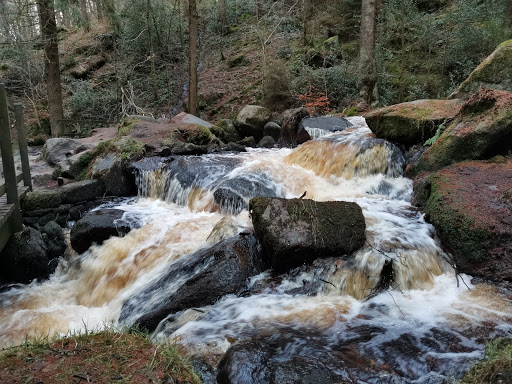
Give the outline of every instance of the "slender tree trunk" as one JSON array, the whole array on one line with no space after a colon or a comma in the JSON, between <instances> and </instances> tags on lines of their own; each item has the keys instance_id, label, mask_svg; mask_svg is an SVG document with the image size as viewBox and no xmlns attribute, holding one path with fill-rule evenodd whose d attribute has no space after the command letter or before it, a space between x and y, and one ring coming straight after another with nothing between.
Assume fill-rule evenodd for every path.
<instances>
[{"instance_id":1,"label":"slender tree trunk","mask_svg":"<svg viewBox=\"0 0 512 384\"><path fill-rule=\"evenodd\" d=\"M399 102L402 102L404 98L404 75L406 71L406 58L405 39L406 17L406 5L404 1L405 0L401 0L401 28L400 37L401 41L400 62L400 69L398 86L399 88Z\"/></svg>"},{"instance_id":2,"label":"slender tree trunk","mask_svg":"<svg viewBox=\"0 0 512 384\"><path fill-rule=\"evenodd\" d=\"M38 10L44 47L45 59L45 70L51 130L52 136L55 137L59 135L59 127L58 120L63 118L63 112L59 63L59 57L57 33L53 0L38 0Z\"/></svg>"},{"instance_id":3,"label":"slender tree trunk","mask_svg":"<svg viewBox=\"0 0 512 384\"><path fill-rule=\"evenodd\" d=\"M198 81L197 72L198 60L197 49L198 27L198 18L196 6L196 0L189 0L188 14L189 28L189 99L189 113L193 115L198 115Z\"/></svg>"},{"instance_id":4,"label":"slender tree trunk","mask_svg":"<svg viewBox=\"0 0 512 384\"><path fill-rule=\"evenodd\" d=\"M153 85L153 100L157 102L158 96L158 87L156 75L155 64L155 57L153 43L152 29L151 20L151 4L150 0L147 0L146 7L146 14L147 24L149 43L149 51L151 67L151 73Z\"/></svg>"},{"instance_id":5,"label":"slender tree trunk","mask_svg":"<svg viewBox=\"0 0 512 384\"><path fill-rule=\"evenodd\" d=\"M225 0L219 0L220 21L221 25L221 34L224 35L226 34L226 27L227 23L226 12L226 5Z\"/></svg>"},{"instance_id":6,"label":"slender tree trunk","mask_svg":"<svg viewBox=\"0 0 512 384\"><path fill-rule=\"evenodd\" d=\"M377 0L362 0L361 24L360 31L360 44L359 67L359 85L360 95L363 100L370 104L376 99L376 86L377 80L375 64L375 49L376 27L377 13L378 5Z\"/></svg>"},{"instance_id":7,"label":"slender tree trunk","mask_svg":"<svg viewBox=\"0 0 512 384\"><path fill-rule=\"evenodd\" d=\"M506 0L505 18L505 25L508 30L512 29L512 0Z\"/></svg>"},{"instance_id":8,"label":"slender tree trunk","mask_svg":"<svg viewBox=\"0 0 512 384\"><path fill-rule=\"evenodd\" d=\"M80 13L82 21L82 25L84 29L84 30L89 31L90 27L90 21L89 14L87 8L87 0L78 0L79 3Z\"/></svg>"}]
</instances>

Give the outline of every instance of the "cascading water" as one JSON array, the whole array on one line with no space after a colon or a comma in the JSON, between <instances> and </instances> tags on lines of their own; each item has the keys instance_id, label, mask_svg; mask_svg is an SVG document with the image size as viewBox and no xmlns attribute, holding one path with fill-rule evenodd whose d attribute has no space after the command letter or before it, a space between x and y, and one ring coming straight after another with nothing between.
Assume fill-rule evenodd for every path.
<instances>
[{"instance_id":1,"label":"cascading water","mask_svg":"<svg viewBox=\"0 0 512 384\"><path fill-rule=\"evenodd\" d=\"M351 118L352 126L342 131L327 134L295 149L259 149L240 154L224 154L144 160L138 164L137 180L140 199L116 206L125 211L122 221L139 225L123 238L113 238L68 261L62 261L56 273L46 282L15 287L0 295L0 346L20 343L25 337L101 327L106 323L129 326L211 265L213 259L201 260L196 251L241 232L250 232L252 226L247 208L249 199L255 196L304 197L320 201L337 200L354 201L362 207L366 222L367 245L348 258L318 260L279 277L267 271L252 277L245 290L237 295L226 295L214 304L170 314L153 333L155 341L171 339L181 343L190 354L203 362L205 382L213 382L214 367L220 366L219 381L230 371L232 382L293 382L295 375L310 382L386 383L442 383L461 376L474 360L482 356L483 341L491 337L511 334L512 306L509 295L485 284L470 285L470 277L463 276L471 291L455 275L430 226L410 203L412 181L400 176L406 159L398 148L373 136L362 118Z\"/></svg>"}]
</instances>

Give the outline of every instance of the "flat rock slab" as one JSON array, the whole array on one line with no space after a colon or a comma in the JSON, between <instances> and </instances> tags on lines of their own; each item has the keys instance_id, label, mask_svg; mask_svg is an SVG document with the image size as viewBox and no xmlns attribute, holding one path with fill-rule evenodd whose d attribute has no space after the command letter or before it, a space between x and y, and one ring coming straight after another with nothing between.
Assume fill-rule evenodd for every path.
<instances>
[{"instance_id":1,"label":"flat rock slab","mask_svg":"<svg viewBox=\"0 0 512 384\"><path fill-rule=\"evenodd\" d=\"M435 227L441 239L454 256L459 269L463 272L493 280L512 282L512 158L497 157L494 162L474 161L459 163L434 173L418 177L414 184L414 203L423 208L428 218Z\"/></svg>"},{"instance_id":2,"label":"flat rock slab","mask_svg":"<svg viewBox=\"0 0 512 384\"><path fill-rule=\"evenodd\" d=\"M309 133L312 138L315 138L325 134L338 131L342 131L352 126L352 124L346 119L341 117L333 116L321 116L319 117L311 117L303 119L300 123L299 127L305 129Z\"/></svg>"},{"instance_id":3,"label":"flat rock slab","mask_svg":"<svg viewBox=\"0 0 512 384\"><path fill-rule=\"evenodd\" d=\"M342 201L318 202L311 200L275 198L271 197L257 197L250 200L249 207L256 236L262 244L268 262L277 272L285 272L306 263L310 263L318 258L339 257L352 253L363 246L366 240L365 231L365 222L361 207L355 203Z\"/></svg>"}]
</instances>

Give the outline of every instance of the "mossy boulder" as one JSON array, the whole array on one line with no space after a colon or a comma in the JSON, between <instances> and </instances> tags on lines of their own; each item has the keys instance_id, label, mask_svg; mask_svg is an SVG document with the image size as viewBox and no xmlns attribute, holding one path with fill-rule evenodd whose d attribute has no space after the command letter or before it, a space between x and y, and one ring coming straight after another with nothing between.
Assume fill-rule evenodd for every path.
<instances>
[{"instance_id":1,"label":"mossy boulder","mask_svg":"<svg viewBox=\"0 0 512 384\"><path fill-rule=\"evenodd\" d=\"M365 222L361 207L355 203L339 201L321 202L310 200L277 198L273 197L257 197L250 200L249 207L256 236L262 244L266 259L273 269L279 272L285 272L306 263L310 263L318 258L335 257L341 257L357 250L363 246L366 240L365 231Z\"/></svg>"},{"instance_id":2,"label":"mossy boulder","mask_svg":"<svg viewBox=\"0 0 512 384\"><path fill-rule=\"evenodd\" d=\"M413 203L423 208L429 221L434 225L443 243L454 256L460 271L490 279L512 281L512 158L497 157L491 161L472 161L459 163L434 173L422 175L415 180Z\"/></svg>"},{"instance_id":3,"label":"mossy boulder","mask_svg":"<svg viewBox=\"0 0 512 384\"><path fill-rule=\"evenodd\" d=\"M450 98L466 98L483 87L499 90L512 91L512 40L507 40L499 45L494 52L483 61L455 91L450 96Z\"/></svg>"},{"instance_id":4,"label":"mossy boulder","mask_svg":"<svg viewBox=\"0 0 512 384\"><path fill-rule=\"evenodd\" d=\"M33 211L59 207L63 203L60 195L60 191L48 190L42 190L38 191L28 192L22 202L22 208L24 212Z\"/></svg>"},{"instance_id":5,"label":"mossy boulder","mask_svg":"<svg viewBox=\"0 0 512 384\"><path fill-rule=\"evenodd\" d=\"M369 127L378 137L409 147L416 144L423 143L434 135L439 125L454 118L458 114L464 103L462 100L433 100L420 100L389 106L372 111L364 116Z\"/></svg>"},{"instance_id":6,"label":"mossy boulder","mask_svg":"<svg viewBox=\"0 0 512 384\"><path fill-rule=\"evenodd\" d=\"M512 150L512 92L482 89L471 97L463 106L460 112L441 135L421 157L414 171L416 174L427 171L434 171L455 163L467 160L481 160L488 159L494 156L506 154Z\"/></svg>"},{"instance_id":7,"label":"mossy boulder","mask_svg":"<svg viewBox=\"0 0 512 384\"><path fill-rule=\"evenodd\" d=\"M237 142L243 138L240 134L236 129L234 124L232 120L226 119L222 119L217 121L215 125L210 128L210 131L217 137L225 143L233 142Z\"/></svg>"}]
</instances>

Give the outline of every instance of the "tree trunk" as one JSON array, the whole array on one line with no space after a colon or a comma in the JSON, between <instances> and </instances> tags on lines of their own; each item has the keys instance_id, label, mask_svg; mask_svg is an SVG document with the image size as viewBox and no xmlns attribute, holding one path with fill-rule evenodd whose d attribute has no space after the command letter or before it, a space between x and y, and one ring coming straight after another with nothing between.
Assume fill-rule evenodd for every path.
<instances>
[{"instance_id":1,"label":"tree trunk","mask_svg":"<svg viewBox=\"0 0 512 384\"><path fill-rule=\"evenodd\" d=\"M87 8L87 0L79 0L79 4L81 19L81 23L85 31L89 31L90 27L90 21L89 14Z\"/></svg>"},{"instance_id":2,"label":"tree trunk","mask_svg":"<svg viewBox=\"0 0 512 384\"><path fill-rule=\"evenodd\" d=\"M158 88L156 75L155 64L155 55L154 51L152 31L151 18L151 4L150 0L147 0L146 7L146 18L148 31L149 45L149 52L151 67L151 73L153 85L153 101L157 102L158 98Z\"/></svg>"},{"instance_id":3,"label":"tree trunk","mask_svg":"<svg viewBox=\"0 0 512 384\"><path fill-rule=\"evenodd\" d=\"M193 115L198 115L198 102L197 98L198 90L197 68L198 64L197 46L198 28L198 18L196 6L196 0L189 0L188 14L189 30L189 101L189 113Z\"/></svg>"},{"instance_id":4,"label":"tree trunk","mask_svg":"<svg viewBox=\"0 0 512 384\"><path fill-rule=\"evenodd\" d=\"M369 104L376 100L376 87L377 79L375 65L375 49L376 27L377 13L378 5L376 0L362 0L362 7L361 17L360 38L359 74L359 85L360 97Z\"/></svg>"},{"instance_id":5,"label":"tree trunk","mask_svg":"<svg viewBox=\"0 0 512 384\"><path fill-rule=\"evenodd\" d=\"M44 47L45 59L45 70L47 90L50 118L51 132L53 137L57 137L59 133L59 129L58 120L63 118L63 112L59 63L59 57L57 33L53 0L38 0L38 10Z\"/></svg>"},{"instance_id":6,"label":"tree trunk","mask_svg":"<svg viewBox=\"0 0 512 384\"><path fill-rule=\"evenodd\" d=\"M226 7L225 0L219 0L220 21L221 25L221 34L224 35L226 34L226 27L227 23L226 12Z\"/></svg>"},{"instance_id":7,"label":"tree trunk","mask_svg":"<svg viewBox=\"0 0 512 384\"><path fill-rule=\"evenodd\" d=\"M508 30L512 29L512 0L506 0L505 19L505 25Z\"/></svg>"}]
</instances>

